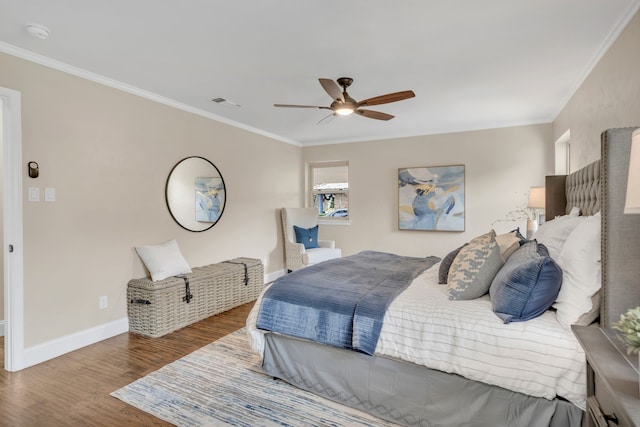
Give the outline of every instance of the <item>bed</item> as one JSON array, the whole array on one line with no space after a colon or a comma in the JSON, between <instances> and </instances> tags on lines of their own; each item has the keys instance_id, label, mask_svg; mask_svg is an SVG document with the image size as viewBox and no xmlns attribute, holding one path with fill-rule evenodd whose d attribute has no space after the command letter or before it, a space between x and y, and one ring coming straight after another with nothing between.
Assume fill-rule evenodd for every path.
<instances>
[{"instance_id":1,"label":"bed","mask_svg":"<svg viewBox=\"0 0 640 427\"><path fill-rule=\"evenodd\" d=\"M263 371L296 386L402 425L483 426L575 426L581 425L586 393L586 376L584 354L569 329L561 326L552 309L526 322L503 323L493 310L490 296L485 296L467 301L449 301L447 287L438 284L440 262L412 276L410 283L386 308L383 321L366 322L375 331L379 323L379 335L374 350L354 343L352 348L336 348L330 337L314 342L301 333L294 336L257 329L264 293L260 296L247 320L247 331L252 348L263 356ZM639 256L640 244L623 238L626 232L640 228L640 218L622 214L626 181L631 129L611 129L602 134L602 159L564 178L550 177L551 181L563 179L559 194L547 195L548 218L553 218L551 210L562 204L560 213L568 214L573 207L579 207L587 216L600 212L596 217L602 228L602 290L597 293L601 306L594 316L605 328L617 320L623 311L640 304L640 291L624 286L638 271L628 257Z\"/></svg>"}]
</instances>

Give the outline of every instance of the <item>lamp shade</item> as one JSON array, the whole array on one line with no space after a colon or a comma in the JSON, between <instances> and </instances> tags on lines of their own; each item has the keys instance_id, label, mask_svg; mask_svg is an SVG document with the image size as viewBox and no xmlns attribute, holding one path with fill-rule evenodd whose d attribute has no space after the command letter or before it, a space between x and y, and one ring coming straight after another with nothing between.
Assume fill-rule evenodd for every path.
<instances>
[{"instance_id":1,"label":"lamp shade","mask_svg":"<svg viewBox=\"0 0 640 427\"><path fill-rule=\"evenodd\" d=\"M633 132L632 137L630 159L629 165L626 198L624 210L624 214L640 214L640 129L638 129Z\"/></svg>"},{"instance_id":2,"label":"lamp shade","mask_svg":"<svg viewBox=\"0 0 640 427\"><path fill-rule=\"evenodd\" d=\"M530 189L528 201L528 208L536 208L545 209L545 187L531 187Z\"/></svg>"}]
</instances>

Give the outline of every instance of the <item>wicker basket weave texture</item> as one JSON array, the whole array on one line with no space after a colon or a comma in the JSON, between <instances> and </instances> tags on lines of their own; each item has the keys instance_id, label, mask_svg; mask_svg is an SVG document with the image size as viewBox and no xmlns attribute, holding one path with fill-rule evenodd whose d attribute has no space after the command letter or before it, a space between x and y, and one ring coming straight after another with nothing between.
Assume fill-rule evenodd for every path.
<instances>
[{"instance_id":1,"label":"wicker basket weave texture","mask_svg":"<svg viewBox=\"0 0 640 427\"><path fill-rule=\"evenodd\" d=\"M180 277L173 277L154 282L148 278L134 279L129 282L127 292L129 324L130 331L151 337L159 337L193 323L251 301L255 300L263 289L264 281L263 265L260 260L249 258L236 258L230 261L193 268L191 274L184 275L188 278L192 298L188 304L185 300L186 291L185 280Z\"/></svg>"}]
</instances>

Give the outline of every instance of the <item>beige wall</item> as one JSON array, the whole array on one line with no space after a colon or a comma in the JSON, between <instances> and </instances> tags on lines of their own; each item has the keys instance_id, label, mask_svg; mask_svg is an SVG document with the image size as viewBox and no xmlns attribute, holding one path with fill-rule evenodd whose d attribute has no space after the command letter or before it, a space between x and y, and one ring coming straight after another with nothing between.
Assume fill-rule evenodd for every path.
<instances>
[{"instance_id":1,"label":"beige wall","mask_svg":"<svg viewBox=\"0 0 640 427\"><path fill-rule=\"evenodd\" d=\"M518 224L524 232L526 220L516 224L507 222L493 223L525 203L529 186L544 185L544 175L552 172L551 125L546 124L469 132L310 147L303 148L303 161L310 162L345 160L349 161L349 214L352 222L350 226L334 225L321 225L321 233L327 238L335 239L346 255L367 249L386 251L413 256L444 255L455 247L493 228L504 231ZM465 164L466 232L434 232L398 230L398 208L397 169L404 167Z\"/></svg>"},{"instance_id":2,"label":"beige wall","mask_svg":"<svg viewBox=\"0 0 640 427\"><path fill-rule=\"evenodd\" d=\"M553 124L554 142L569 128L571 132L571 171L576 170L600 158L600 133L609 128L635 126L640 126L640 12L638 12L612 45L557 117Z\"/></svg>"},{"instance_id":3,"label":"beige wall","mask_svg":"<svg viewBox=\"0 0 640 427\"><path fill-rule=\"evenodd\" d=\"M3 191L4 187L3 176L3 167L4 163L3 154L3 104L4 103L0 102L0 225L3 224ZM0 322L4 322L4 294L3 289L0 288ZM0 259L0 274L2 274L2 280L4 284L4 255ZM4 227L0 226L0 242L4 243L3 238L3 228Z\"/></svg>"},{"instance_id":4,"label":"beige wall","mask_svg":"<svg viewBox=\"0 0 640 427\"><path fill-rule=\"evenodd\" d=\"M283 269L283 252L276 209L282 205L298 205L302 172L300 148L185 112L4 54L0 54L0 86L20 91L22 96L23 162L36 161L40 164L40 178L32 179L24 175L24 265L25 343L27 347L126 317L126 285L129 279L146 274L133 248L137 245L158 243L176 238L189 264L196 266L242 256L267 259L266 272ZM212 229L201 233L187 232L174 223L166 207L164 193L166 178L174 164L192 154L202 156L212 161L222 173L227 187L227 204L222 218ZM28 186L40 187L42 201L45 187L56 187L57 202L26 202ZM98 310L98 298L107 295L110 306L105 310Z\"/></svg>"}]
</instances>

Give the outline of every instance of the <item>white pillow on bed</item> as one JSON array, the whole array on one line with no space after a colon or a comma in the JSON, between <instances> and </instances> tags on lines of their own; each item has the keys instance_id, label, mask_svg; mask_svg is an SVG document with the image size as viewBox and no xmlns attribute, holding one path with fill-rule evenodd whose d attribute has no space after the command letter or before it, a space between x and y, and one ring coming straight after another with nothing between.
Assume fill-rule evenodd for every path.
<instances>
[{"instance_id":1,"label":"white pillow on bed","mask_svg":"<svg viewBox=\"0 0 640 427\"><path fill-rule=\"evenodd\" d=\"M192 273L191 269L181 252L175 239L164 243L157 245L152 245L140 246L135 248L137 252L150 274L153 281L157 281L165 279L169 277L181 274Z\"/></svg>"},{"instance_id":2,"label":"white pillow on bed","mask_svg":"<svg viewBox=\"0 0 640 427\"><path fill-rule=\"evenodd\" d=\"M601 216L599 212L596 215L581 218L580 222L567 238L562 249L557 261L563 271L563 282L557 299L553 306L557 310L556 315L559 322L568 329L573 324L589 324L596 318L599 312L599 297L595 297L601 287Z\"/></svg>"},{"instance_id":3,"label":"white pillow on bed","mask_svg":"<svg viewBox=\"0 0 640 427\"><path fill-rule=\"evenodd\" d=\"M541 225L537 231L532 235L531 239L534 239L543 244L547 247L550 256L557 261L560 255L563 246L566 240L571 233L578 225L582 221L584 217L576 216L570 214L568 215L560 216Z\"/></svg>"}]
</instances>

